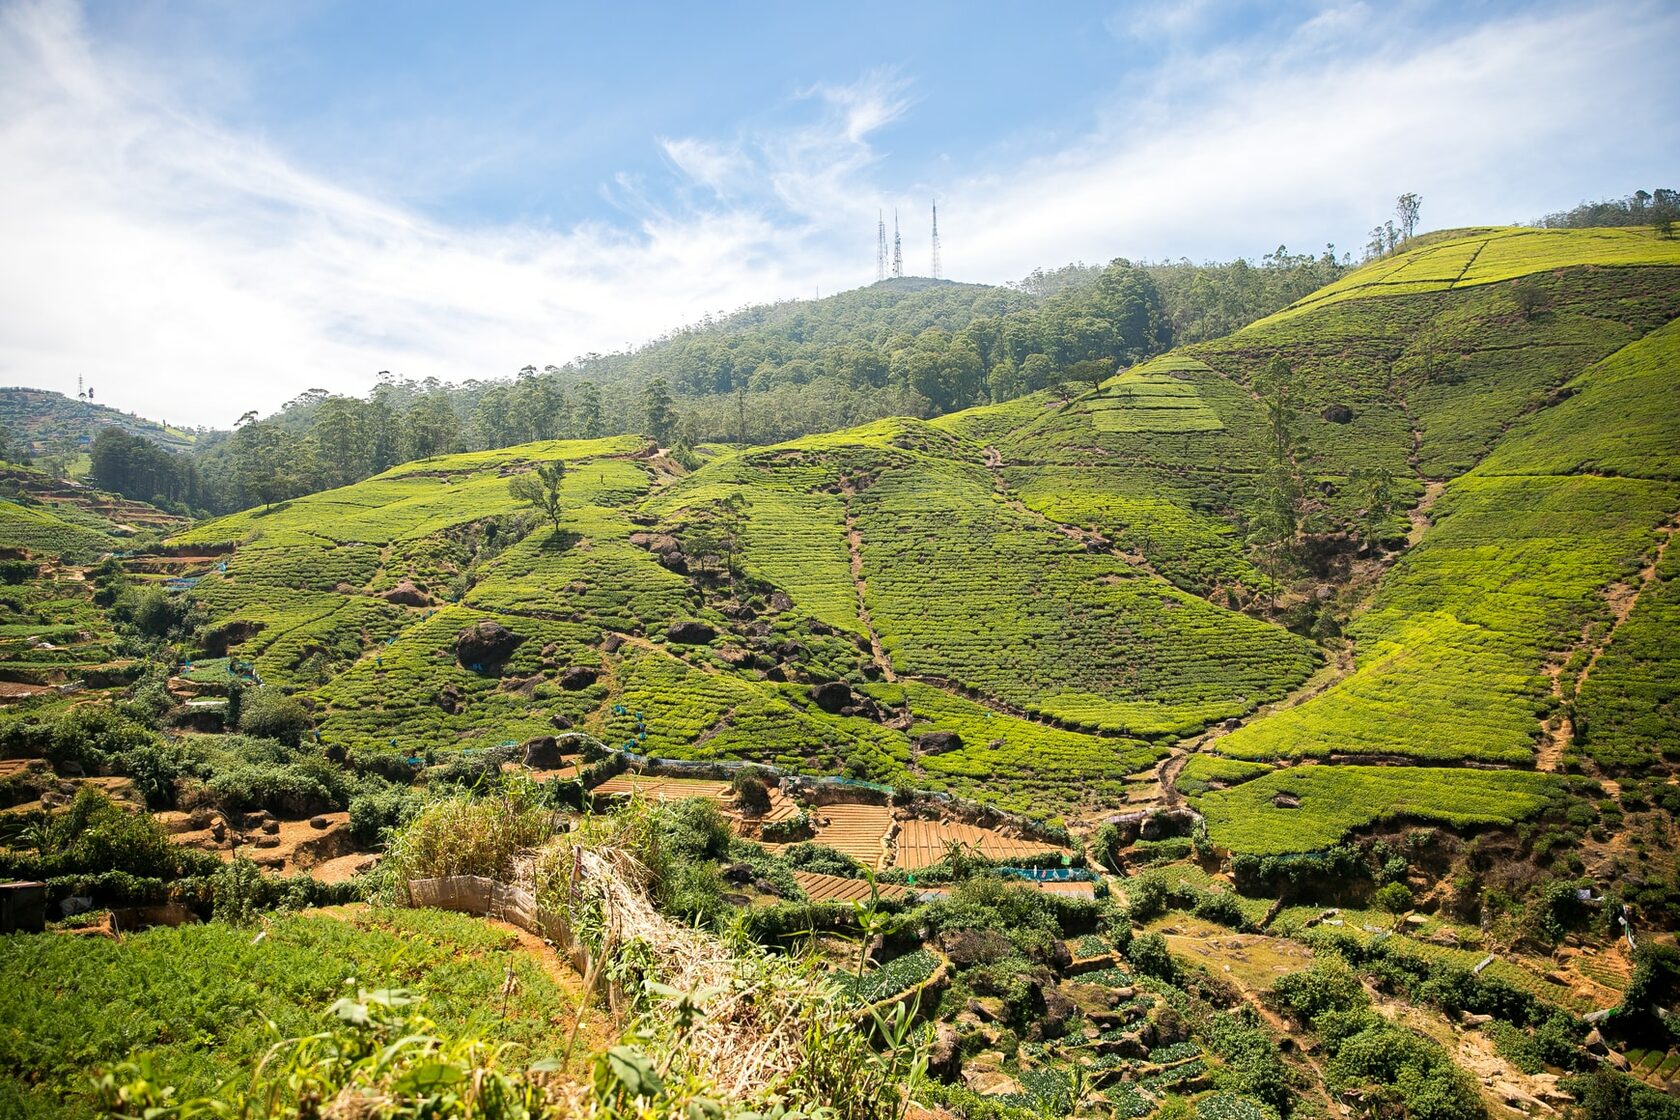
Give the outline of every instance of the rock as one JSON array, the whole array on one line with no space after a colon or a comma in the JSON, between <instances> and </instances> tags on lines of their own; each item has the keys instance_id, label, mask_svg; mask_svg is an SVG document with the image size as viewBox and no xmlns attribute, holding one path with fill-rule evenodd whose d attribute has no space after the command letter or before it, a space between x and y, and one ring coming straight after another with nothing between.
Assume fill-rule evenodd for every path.
<instances>
[{"instance_id":1,"label":"rock","mask_svg":"<svg viewBox=\"0 0 1680 1120\"><path fill-rule=\"evenodd\" d=\"M1631 1068L1631 1064L1628 1058L1621 1053L1615 1051L1611 1051L1606 1054L1605 1059L1610 1065L1619 1070L1626 1071Z\"/></svg>"},{"instance_id":2,"label":"rock","mask_svg":"<svg viewBox=\"0 0 1680 1120\"><path fill-rule=\"evenodd\" d=\"M710 643L716 636L714 628L703 622L696 620L673 621L666 630L666 637L669 642L680 644L699 645Z\"/></svg>"},{"instance_id":3,"label":"rock","mask_svg":"<svg viewBox=\"0 0 1680 1120\"><path fill-rule=\"evenodd\" d=\"M598 679L600 672L598 668L590 666L572 666L563 671L559 677L559 683L563 689L570 691L577 691L593 685Z\"/></svg>"},{"instance_id":4,"label":"rock","mask_svg":"<svg viewBox=\"0 0 1680 1120\"><path fill-rule=\"evenodd\" d=\"M914 742L916 752L921 755L937 755L960 749L963 744L959 733L948 731L935 731L916 736Z\"/></svg>"},{"instance_id":5,"label":"rock","mask_svg":"<svg viewBox=\"0 0 1680 1120\"><path fill-rule=\"evenodd\" d=\"M718 657L727 664L737 668L744 667L751 667L755 660L755 655L749 651L736 646L726 646L716 652Z\"/></svg>"},{"instance_id":6,"label":"rock","mask_svg":"<svg viewBox=\"0 0 1680 1120\"><path fill-rule=\"evenodd\" d=\"M485 618L460 632L456 639L455 650L458 662L465 667L478 666L482 668L500 664L523 642L524 638L496 621Z\"/></svg>"},{"instance_id":7,"label":"rock","mask_svg":"<svg viewBox=\"0 0 1680 1120\"><path fill-rule=\"evenodd\" d=\"M623 639L620 635L614 634L607 634L600 643L600 647L603 652L610 654L617 652L621 647L623 643Z\"/></svg>"},{"instance_id":8,"label":"rock","mask_svg":"<svg viewBox=\"0 0 1680 1120\"><path fill-rule=\"evenodd\" d=\"M1044 1010L1038 1015L1029 1031L1029 1037L1036 1036L1034 1040L1059 1038L1066 1033L1068 1023L1078 1008L1073 1001L1056 987L1046 987L1043 992Z\"/></svg>"},{"instance_id":9,"label":"rock","mask_svg":"<svg viewBox=\"0 0 1680 1120\"><path fill-rule=\"evenodd\" d=\"M755 873L752 867L745 863L735 863L721 869L720 873L724 881L738 885L745 885L753 882L755 878Z\"/></svg>"},{"instance_id":10,"label":"rock","mask_svg":"<svg viewBox=\"0 0 1680 1120\"><path fill-rule=\"evenodd\" d=\"M261 833L268 835L274 835L278 833L279 829L279 822L272 819L268 819L260 822L259 828Z\"/></svg>"},{"instance_id":11,"label":"rock","mask_svg":"<svg viewBox=\"0 0 1680 1120\"><path fill-rule=\"evenodd\" d=\"M1297 809L1301 806L1298 797L1287 792L1279 791L1271 799L1274 807L1286 809Z\"/></svg>"},{"instance_id":12,"label":"rock","mask_svg":"<svg viewBox=\"0 0 1680 1120\"><path fill-rule=\"evenodd\" d=\"M464 705L464 696L455 684L449 683L439 690L434 700L437 706L447 714L457 714Z\"/></svg>"},{"instance_id":13,"label":"rock","mask_svg":"<svg viewBox=\"0 0 1680 1120\"><path fill-rule=\"evenodd\" d=\"M973 998L966 1004L966 1009L982 1022L994 1024L1005 1022L1007 1018L1007 1010L1002 1000L995 998Z\"/></svg>"},{"instance_id":14,"label":"rock","mask_svg":"<svg viewBox=\"0 0 1680 1120\"><path fill-rule=\"evenodd\" d=\"M794 602L783 592L778 590L772 593L768 601L768 610L773 613L779 613L784 612L792 608Z\"/></svg>"},{"instance_id":15,"label":"rock","mask_svg":"<svg viewBox=\"0 0 1680 1120\"><path fill-rule=\"evenodd\" d=\"M308 823L312 829L319 830L324 830L328 828L331 823L328 818L322 815L317 815L310 818Z\"/></svg>"},{"instance_id":16,"label":"rock","mask_svg":"<svg viewBox=\"0 0 1680 1120\"><path fill-rule=\"evenodd\" d=\"M571 720L565 716L560 714L554 714L549 719L550 725L558 730L567 730L571 729L573 725Z\"/></svg>"},{"instance_id":17,"label":"rock","mask_svg":"<svg viewBox=\"0 0 1680 1120\"><path fill-rule=\"evenodd\" d=\"M962 966L990 963L1006 958L1012 951L1012 945L1006 936L999 930L960 929L947 932L941 935L941 945L954 964Z\"/></svg>"},{"instance_id":18,"label":"rock","mask_svg":"<svg viewBox=\"0 0 1680 1120\"><path fill-rule=\"evenodd\" d=\"M927 1056L927 1074L937 1080L948 1083L956 1081L961 1072L960 1040L956 1031L950 1024L942 1022L936 1025Z\"/></svg>"},{"instance_id":19,"label":"rock","mask_svg":"<svg viewBox=\"0 0 1680 1120\"><path fill-rule=\"evenodd\" d=\"M810 698L823 711L833 714L839 713L842 709L855 704L856 700L852 690L846 683L839 681L831 681L818 685L814 685L809 691Z\"/></svg>"},{"instance_id":20,"label":"rock","mask_svg":"<svg viewBox=\"0 0 1680 1120\"><path fill-rule=\"evenodd\" d=\"M1021 1084L1014 1078L998 1069L966 1072L963 1079L967 1088L978 1095L985 1096L1018 1095L1022 1092Z\"/></svg>"},{"instance_id":21,"label":"rock","mask_svg":"<svg viewBox=\"0 0 1680 1120\"><path fill-rule=\"evenodd\" d=\"M1582 1044L1584 1048L1590 1051L1601 1054L1607 1051L1607 1044L1600 1031L1595 1028L1585 1037Z\"/></svg>"},{"instance_id":22,"label":"rock","mask_svg":"<svg viewBox=\"0 0 1680 1120\"><path fill-rule=\"evenodd\" d=\"M784 669L780 666L773 666L765 672L765 679L779 683L786 682L788 678Z\"/></svg>"},{"instance_id":23,"label":"rock","mask_svg":"<svg viewBox=\"0 0 1680 1120\"><path fill-rule=\"evenodd\" d=\"M433 599L410 580L404 579L380 596L387 602L397 605L420 607L431 606Z\"/></svg>"},{"instance_id":24,"label":"rock","mask_svg":"<svg viewBox=\"0 0 1680 1120\"><path fill-rule=\"evenodd\" d=\"M1321 413L1323 419L1331 423L1344 424L1351 422L1354 418L1355 414L1348 405L1334 403L1327 406Z\"/></svg>"},{"instance_id":25,"label":"rock","mask_svg":"<svg viewBox=\"0 0 1680 1120\"><path fill-rule=\"evenodd\" d=\"M564 764L564 756L554 736L540 736L527 740L523 745L523 764L529 767L541 770L556 769Z\"/></svg>"}]
</instances>

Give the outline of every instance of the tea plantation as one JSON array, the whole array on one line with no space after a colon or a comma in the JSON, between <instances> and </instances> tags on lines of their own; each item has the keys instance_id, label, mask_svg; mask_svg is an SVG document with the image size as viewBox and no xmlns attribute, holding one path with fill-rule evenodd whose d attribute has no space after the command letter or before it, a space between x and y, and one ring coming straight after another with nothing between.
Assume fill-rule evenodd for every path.
<instances>
[{"instance_id":1,"label":"tea plantation","mask_svg":"<svg viewBox=\"0 0 1680 1120\"><path fill-rule=\"evenodd\" d=\"M676 1020L709 1031L700 995L655 1014L670 956L733 962L727 992L832 970L846 1023L870 1002L903 1052L952 1044L917 1090L957 1116L1313 1116L1365 1101L1391 1115L1493 1115L1418 1105L1583 1093L1585 1008L1612 1043L1661 1026L1651 1008L1680 989L1670 947L1680 920L1680 550L1680 242L1635 229L1477 229L1423 237L1246 329L1120 368L1072 366L1082 380L932 420L904 416L767 446L730 447L622 436L431 456L354 484L190 525L92 495L60 504L22 489L0 515L0 870L121 915L208 916L243 875L268 905L306 907L329 897L401 901L408 879L469 868L540 884L610 954L625 1036L641 1045ZM264 936L217 922L125 938L0 941L27 1000L0 1010L0 1110L93 1109L80 1070L149 1048L160 1077L199 1094L258 1052L265 1017L294 1032L351 976L424 989L442 1030L490 1033L542 1058L564 1013L550 980L482 923L381 909L267 918ZM630 1046L594 1069L593 1099L624 1099L645 1063ZM582 882L605 867L639 931L622 942ZM1372 991L1433 1022L1402 1041ZM182 956L215 966L202 991L189 991ZM1489 1064L1477 1089L1453 1062L1472 1050Z\"/></svg>"}]
</instances>

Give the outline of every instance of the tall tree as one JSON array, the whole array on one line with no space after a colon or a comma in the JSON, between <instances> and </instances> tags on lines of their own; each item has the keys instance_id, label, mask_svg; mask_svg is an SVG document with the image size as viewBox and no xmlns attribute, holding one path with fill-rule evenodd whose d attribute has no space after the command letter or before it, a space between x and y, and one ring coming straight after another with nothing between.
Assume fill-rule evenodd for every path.
<instances>
[{"instance_id":1,"label":"tall tree","mask_svg":"<svg viewBox=\"0 0 1680 1120\"><path fill-rule=\"evenodd\" d=\"M1396 219L1401 240L1408 240L1415 235L1419 219L1421 204L1421 197L1415 193L1408 192L1397 199L1396 206Z\"/></svg>"},{"instance_id":2,"label":"tall tree","mask_svg":"<svg viewBox=\"0 0 1680 1120\"><path fill-rule=\"evenodd\" d=\"M653 378L644 389L642 401L647 434L661 447L666 446L674 434L678 418L668 384L663 378Z\"/></svg>"}]
</instances>

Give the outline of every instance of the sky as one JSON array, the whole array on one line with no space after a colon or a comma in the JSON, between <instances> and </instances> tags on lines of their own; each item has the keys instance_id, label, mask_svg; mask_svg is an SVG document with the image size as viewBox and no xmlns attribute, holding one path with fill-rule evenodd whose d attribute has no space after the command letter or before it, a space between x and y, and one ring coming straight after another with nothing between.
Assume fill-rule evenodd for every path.
<instances>
[{"instance_id":1,"label":"sky","mask_svg":"<svg viewBox=\"0 0 1680 1120\"><path fill-rule=\"evenodd\" d=\"M872 283L877 214L900 216L907 274L928 272L930 203L938 199L944 276L997 284L1076 260L1257 257L1273 248L1358 250L1404 191L1421 194L1424 229L1528 220L1579 202L1680 183L1680 4L1271 2L1081 3L514 3L0 0L0 382L74 392L81 375L100 402L178 424L225 427L250 408L266 414L308 388L364 394L380 372L458 382L640 344L708 314Z\"/></svg>"}]
</instances>

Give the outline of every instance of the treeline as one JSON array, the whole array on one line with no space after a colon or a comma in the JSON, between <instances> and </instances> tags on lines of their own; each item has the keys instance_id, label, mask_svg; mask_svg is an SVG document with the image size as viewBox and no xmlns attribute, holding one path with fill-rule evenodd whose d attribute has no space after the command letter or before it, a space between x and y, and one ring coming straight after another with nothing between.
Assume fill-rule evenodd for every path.
<instances>
[{"instance_id":1,"label":"treeline","mask_svg":"<svg viewBox=\"0 0 1680 1120\"><path fill-rule=\"evenodd\" d=\"M1072 383L1096 383L1117 369L1186 342L1220 336L1286 305L1339 276L1350 264L1333 253L1295 255L1281 247L1257 263L1115 262L1039 271L1006 288L913 278L894 279L822 300L771 304L700 323L629 353L587 356L562 366L526 367L510 380L412 381L385 374L365 399L308 391L266 419L249 412L230 432L205 436L192 457L167 453L115 430L99 436L93 481L105 489L192 512L215 514L353 483L402 462L448 452L487 449L547 438L588 438L636 431L678 449L709 441L765 444L896 415L928 417Z\"/></svg>"},{"instance_id":2,"label":"treeline","mask_svg":"<svg viewBox=\"0 0 1680 1120\"><path fill-rule=\"evenodd\" d=\"M1653 193L1639 190L1624 198L1582 203L1571 209L1546 215L1538 224L1548 228L1580 228L1652 225L1664 236L1672 236L1675 223L1680 219L1680 191L1670 188L1656 188Z\"/></svg>"}]
</instances>

